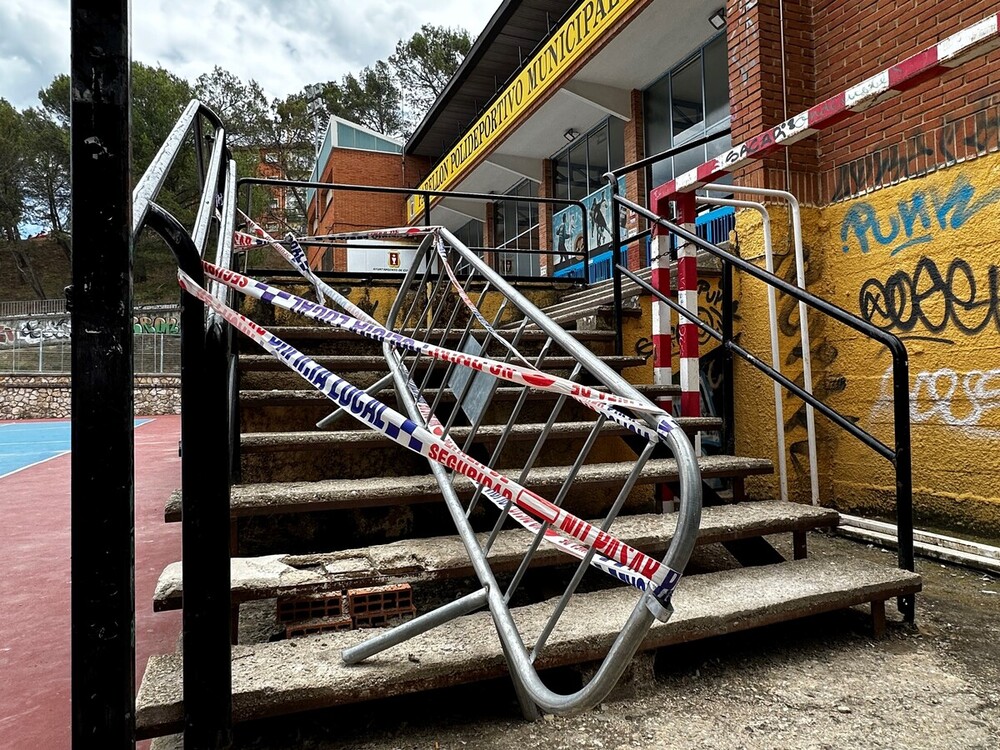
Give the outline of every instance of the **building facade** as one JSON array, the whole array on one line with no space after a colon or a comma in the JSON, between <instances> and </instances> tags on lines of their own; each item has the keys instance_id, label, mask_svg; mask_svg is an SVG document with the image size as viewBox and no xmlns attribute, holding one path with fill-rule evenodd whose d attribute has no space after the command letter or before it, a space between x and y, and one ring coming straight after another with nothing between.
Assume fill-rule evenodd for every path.
<instances>
[{"instance_id":1,"label":"building facade","mask_svg":"<svg viewBox=\"0 0 1000 750\"><path fill-rule=\"evenodd\" d=\"M407 183L419 189L495 193L495 200L429 199L416 192L398 212L398 224L428 220L495 249L490 259L508 276L579 276L582 263L613 252L605 172L670 148L678 150L669 159L621 178L621 189L628 198L648 206L650 191L744 142L965 29L995 34L997 6L987 0L934 3L909 0L732 0L716 5L690 0L525 0L502 3L451 83L402 151L390 157ZM911 357L911 415L918 516L985 535L1000 535L1000 285L996 246L1000 223L1000 53L994 50L944 71L934 70L919 84L786 148L775 149L727 176L723 184L791 191L801 204L806 288L905 340ZM889 442L888 355L830 320L814 315L807 322L816 395ZM820 497L845 509L888 514L893 485L892 469L854 439L819 419ZM775 403L738 396L735 417L739 454L774 457ZM769 350L766 287L750 279L737 280L738 328L744 346L762 355ZM783 404L793 495L809 497L802 402L788 396ZM786 375L801 382L803 365L797 305L781 299L777 315ZM742 256L764 265L761 216L744 210L733 218L732 245ZM770 204L777 273L796 279L788 213L779 204ZM736 394L769 392L771 383L747 366L736 365ZM518 202L524 196L583 201L591 237L583 242L579 206ZM649 264L647 240L632 242L623 253L632 269ZM645 229L634 213L625 218L625 235ZM764 479L753 491L774 494L776 485ZM711 301L701 296L702 315L712 318Z\"/></svg>"}]
</instances>

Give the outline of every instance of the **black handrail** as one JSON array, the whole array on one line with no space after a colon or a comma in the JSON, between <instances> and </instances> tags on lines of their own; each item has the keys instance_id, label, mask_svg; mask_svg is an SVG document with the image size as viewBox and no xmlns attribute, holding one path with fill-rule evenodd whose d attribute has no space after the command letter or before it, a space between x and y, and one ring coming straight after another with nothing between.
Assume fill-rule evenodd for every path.
<instances>
[{"instance_id":1,"label":"black handrail","mask_svg":"<svg viewBox=\"0 0 1000 750\"><path fill-rule=\"evenodd\" d=\"M582 200L539 197L537 196L511 196L502 194L433 190L419 190L412 188L373 186L292 180L275 178L243 177L237 181L237 188L247 185L258 185L352 192L367 192L404 195L421 195L424 201L424 223L429 226L431 207L429 197L445 197L493 202L500 201L508 201L575 206L580 209L582 218L582 232L584 251L584 285L590 284L589 260L589 232L587 210ZM503 252L494 248L494 251Z\"/></svg>"},{"instance_id":2,"label":"black handrail","mask_svg":"<svg viewBox=\"0 0 1000 750\"><path fill-rule=\"evenodd\" d=\"M698 317L651 287L626 268L618 266L619 272L653 293L663 302L723 344L727 351L735 353L821 412L835 423L892 463L896 477L898 556L899 567L914 571L912 484L908 357L905 346L898 337L807 291L707 241L616 193L612 187L615 202L719 258L726 264L739 269L888 348L892 357L894 436L894 447L891 448L826 405L738 345L734 341L704 324ZM909 595L899 598L899 609L907 620L914 620L914 597ZM611 172L605 176L614 187L617 179Z\"/></svg>"}]
</instances>

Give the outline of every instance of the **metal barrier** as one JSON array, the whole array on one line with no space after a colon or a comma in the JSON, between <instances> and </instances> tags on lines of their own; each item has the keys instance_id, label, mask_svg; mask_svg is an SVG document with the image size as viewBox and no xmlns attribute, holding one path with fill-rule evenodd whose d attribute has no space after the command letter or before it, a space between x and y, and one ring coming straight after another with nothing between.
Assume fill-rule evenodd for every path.
<instances>
[{"instance_id":1,"label":"metal barrier","mask_svg":"<svg viewBox=\"0 0 1000 750\"><path fill-rule=\"evenodd\" d=\"M640 417L653 429L666 415L510 285L446 229L431 230L443 242L437 256L432 242L423 242L388 315L387 327L421 342L487 357L505 335L502 351L504 364L515 359L515 349L529 324L545 333L545 341L530 365L543 369L552 353L560 350L572 360L570 380L593 379L608 393L643 403L649 410ZM541 524L511 583L504 590L495 579L487 557L491 546L511 512L511 501L502 509L486 544L480 547L468 518L486 492L478 489L464 508L455 486L462 464L450 470L429 460L450 515L483 589L343 652L346 663L354 663L456 617L487 605L497 628L525 716L538 716L538 710L562 714L595 705L615 685L655 618L665 619L669 614L649 589L640 597L593 679L580 691L566 695L553 692L540 679L533 665L570 601L597 550L593 543L529 651L508 607L552 521ZM411 420L447 440L450 428L460 420L472 425L461 452L470 449L501 381L485 372L465 369L451 361L439 372L438 359L428 363L418 381L417 372L422 353L402 350L387 342L383 347L397 394ZM674 571L682 571L693 548L700 520L701 500L700 474L691 444L678 428L635 443L636 462L618 492L601 526L600 533L613 534L613 524L653 450L662 440L677 458L682 491L677 530L662 564ZM601 412L566 475L552 504L561 509L599 436L607 430L608 412ZM568 396L556 398L543 430L520 468L516 483L527 482ZM509 432L518 421L530 389L522 385L501 437L484 465L492 471L502 467ZM443 425L433 416L447 391L451 392L450 414ZM495 329L504 318L521 320L517 329L500 334ZM369 389L369 393L385 387L385 379ZM487 299L493 313L486 319ZM461 278L461 288L452 287Z\"/></svg>"}]
</instances>

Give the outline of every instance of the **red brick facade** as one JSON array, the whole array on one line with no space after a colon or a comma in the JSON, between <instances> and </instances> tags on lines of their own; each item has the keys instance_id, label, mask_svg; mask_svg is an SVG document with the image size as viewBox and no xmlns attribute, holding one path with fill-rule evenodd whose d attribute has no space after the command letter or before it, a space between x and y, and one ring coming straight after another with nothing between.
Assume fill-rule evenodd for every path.
<instances>
[{"instance_id":1,"label":"red brick facade","mask_svg":"<svg viewBox=\"0 0 1000 750\"><path fill-rule=\"evenodd\" d=\"M727 6L733 143L739 143L790 116L849 87L997 11L996 3L989 0L955 0L949 3L914 0L783 0L753 0L729 0ZM792 189L806 203L824 203L853 195L995 147L1000 100L1000 51L995 51L980 60L957 68L863 114L792 147L787 157ZM749 167L736 177L741 184L784 189L786 165L783 151ZM785 106L782 101L781 12L784 16L785 77Z\"/></svg>"},{"instance_id":2,"label":"red brick facade","mask_svg":"<svg viewBox=\"0 0 1000 750\"><path fill-rule=\"evenodd\" d=\"M358 231L375 228L406 226L406 195L334 191L331 199L327 191L317 191L317 199L309 209L308 219L311 230L316 234ZM325 167L321 181L343 184L395 187L415 187L426 175L428 168L426 159L358 149L334 148ZM333 271L346 272L346 250L338 247L333 254ZM322 267L322 249L314 249L309 252L310 264L318 269Z\"/></svg>"}]
</instances>

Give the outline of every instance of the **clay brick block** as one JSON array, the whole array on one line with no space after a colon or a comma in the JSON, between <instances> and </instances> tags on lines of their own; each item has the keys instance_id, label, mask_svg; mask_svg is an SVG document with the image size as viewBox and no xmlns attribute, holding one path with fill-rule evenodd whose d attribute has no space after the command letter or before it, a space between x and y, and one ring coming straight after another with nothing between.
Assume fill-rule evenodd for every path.
<instances>
[{"instance_id":1,"label":"clay brick block","mask_svg":"<svg viewBox=\"0 0 1000 750\"><path fill-rule=\"evenodd\" d=\"M347 590L348 610L356 627L374 627L386 625L390 620L404 618L408 619L415 614L411 586L407 584L394 584L390 585L351 589Z\"/></svg>"},{"instance_id":2,"label":"clay brick block","mask_svg":"<svg viewBox=\"0 0 1000 750\"><path fill-rule=\"evenodd\" d=\"M322 618L336 618L344 615L344 595L342 591L326 594L278 598L277 606L277 617L279 623L297 622Z\"/></svg>"},{"instance_id":3,"label":"clay brick block","mask_svg":"<svg viewBox=\"0 0 1000 750\"><path fill-rule=\"evenodd\" d=\"M293 638L322 633L354 629L352 619L349 615L343 615L335 618L316 618L288 625L285 629L285 638Z\"/></svg>"}]
</instances>

